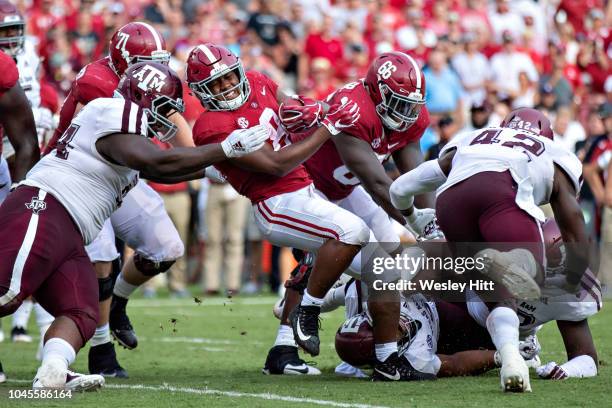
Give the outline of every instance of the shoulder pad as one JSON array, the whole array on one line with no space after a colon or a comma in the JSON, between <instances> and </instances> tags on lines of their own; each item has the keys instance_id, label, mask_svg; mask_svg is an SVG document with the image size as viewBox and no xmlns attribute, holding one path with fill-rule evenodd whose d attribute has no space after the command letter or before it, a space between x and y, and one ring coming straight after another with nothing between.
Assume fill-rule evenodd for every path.
<instances>
[{"instance_id":1,"label":"shoulder pad","mask_svg":"<svg viewBox=\"0 0 612 408\"><path fill-rule=\"evenodd\" d=\"M108 98L112 97L114 91L117 87L119 79L112 69L96 62L94 62L84 67L78 74L73 87L77 101L82 104L86 104L97 98Z\"/></svg>"}]
</instances>

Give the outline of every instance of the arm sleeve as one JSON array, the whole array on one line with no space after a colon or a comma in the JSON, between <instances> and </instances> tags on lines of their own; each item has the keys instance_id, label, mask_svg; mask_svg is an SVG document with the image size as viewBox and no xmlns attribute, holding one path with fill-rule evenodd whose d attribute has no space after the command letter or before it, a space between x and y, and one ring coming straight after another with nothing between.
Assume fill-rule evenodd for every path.
<instances>
[{"instance_id":1,"label":"arm sleeve","mask_svg":"<svg viewBox=\"0 0 612 408\"><path fill-rule=\"evenodd\" d=\"M410 208L413 204L415 194L416 195L435 190L445 182L446 178L437 160L430 160L423 163L414 169L396 179L392 184L390 188L390 196L392 204L399 210L404 210Z\"/></svg>"}]
</instances>

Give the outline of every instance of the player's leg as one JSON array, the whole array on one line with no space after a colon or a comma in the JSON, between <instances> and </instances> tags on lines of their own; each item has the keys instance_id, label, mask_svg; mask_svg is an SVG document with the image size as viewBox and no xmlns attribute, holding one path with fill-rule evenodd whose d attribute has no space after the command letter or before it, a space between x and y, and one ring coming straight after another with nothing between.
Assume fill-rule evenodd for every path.
<instances>
[{"instance_id":1,"label":"player's leg","mask_svg":"<svg viewBox=\"0 0 612 408\"><path fill-rule=\"evenodd\" d=\"M41 366L38 370L33 383L33 388L60 387L78 391L83 391L101 387L105 383L104 377L98 374L85 375L70 371L69 367L74 361L79 350L91 339L95 332L98 319L98 286L94 269L83 248L76 248L71 255L60 267L56 269L38 289L35 295L42 305L53 313L56 318L47 331L44 341Z\"/></svg>"},{"instance_id":2,"label":"player's leg","mask_svg":"<svg viewBox=\"0 0 612 408\"><path fill-rule=\"evenodd\" d=\"M225 230L227 238L225 249L224 268L226 275L226 282L228 290L239 292L241 289L241 279L244 257L244 234L247 217L246 209L249 204L248 200L240 195L227 200L225 213L226 225Z\"/></svg>"},{"instance_id":3,"label":"player's leg","mask_svg":"<svg viewBox=\"0 0 612 408\"><path fill-rule=\"evenodd\" d=\"M204 261L204 271L205 277L206 293L211 294L219 293L221 284L221 269L223 257L224 222L223 218L224 202L223 185L215 184L211 182L208 192L205 214L205 220L207 232L206 237L206 255Z\"/></svg>"},{"instance_id":4,"label":"player's leg","mask_svg":"<svg viewBox=\"0 0 612 408\"><path fill-rule=\"evenodd\" d=\"M90 348L88 354L88 369L91 374L98 374L110 377L127 378L127 372L122 368L117 360L115 349L111 339L109 323L110 306L114 282L112 276L112 262L119 257L115 244L115 237L111 223L107 219L103 228L94 241L89 245L85 249L96 273L99 297L99 317L95 332L90 342Z\"/></svg>"},{"instance_id":5,"label":"player's leg","mask_svg":"<svg viewBox=\"0 0 612 408\"><path fill-rule=\"evenodd\" d=\"M116 234L121 239L129 246L135 250L134 256L127 261L117 279L113 291L109 321L112 334L118 342L128 349L132 349L137 346L138 340L126 312L127 301L130 296L140 285L157 275L166 272L184 252L184 246L172 221L166 212L162 199L153 189L141 181L124 199L122 206L110 217Z\"/></svg>"}]
</instances>

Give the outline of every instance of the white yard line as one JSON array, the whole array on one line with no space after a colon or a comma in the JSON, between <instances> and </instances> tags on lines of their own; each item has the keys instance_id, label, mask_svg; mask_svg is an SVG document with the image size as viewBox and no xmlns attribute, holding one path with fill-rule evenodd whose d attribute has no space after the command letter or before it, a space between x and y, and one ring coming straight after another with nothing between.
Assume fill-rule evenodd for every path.
<instances>
[{"instance_id":1,"label":"white yard line","mask_svg":"<svg viewBox=\"0 0 612 408\"><path fill-rule=\"evenodd\" d=\"M349 408L388 408L384 406L377 406L366 404L345 403L328 400L322 400L316 399L295 397L269 393L250 393L234 391L227 391L205 388L176 387L168 384L164 384L160 386L152 386L141 384L106 384L104 388L116 389L139 390L176 392L180 393L202 395L214 395L237 398L256 398L260 399L298 403L303 403L334 407ZM10 379L6 382L19 383L31 383L31 380L14 380Z\"/></svg>"}]
</instances>

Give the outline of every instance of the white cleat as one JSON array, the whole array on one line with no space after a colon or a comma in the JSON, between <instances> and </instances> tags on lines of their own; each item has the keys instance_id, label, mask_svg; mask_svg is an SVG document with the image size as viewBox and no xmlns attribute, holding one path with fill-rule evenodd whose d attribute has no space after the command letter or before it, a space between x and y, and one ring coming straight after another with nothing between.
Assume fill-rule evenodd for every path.
<instances>
[{"instance_id":1,"label":"white cleat","mask_svg":"<svg viewBox=\"0 0 612 408\"><path fill-rule=\"evenodd\" d=\"M32 386L33 389L61 389L79 392L94 390L104 386L105 380L103 376L95 374L91 375L80 374L64 369L53 364L47 363L39 368Z\"/></svg>"},{"instance_id":2,"label":"white cleat","mask_svg":"<svg viewBox=\"0 0 612 408\"><path fill-rule=\"evenodd\" d=\"M513 297L526 300L534 299L538 299L541 294L540 287L534 279L536 272L535 260L532 254L528 251L524 249L515 249L507 252L503 252L489 248L478 252L474 257L483 259L484 267L480 272L484 275L490 277L493 281L502 285L509 290Z\"/></svg>"},{"instance_id":3,"label":"white cleat","mask_svg":"<svg viewBox=\"0 0 612 408\"><path fill-rule=\"evenodd\" d=\"M502 355L502 367L500 373L501 387L504 392L531 392L530 380L529 375L529 370L526 363L518 352L512 345L506 345L504 350L499 353Z\"/></svg>"}]
</instances>

